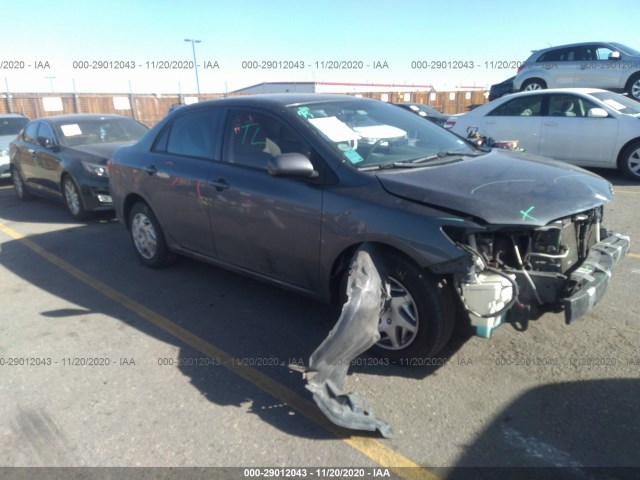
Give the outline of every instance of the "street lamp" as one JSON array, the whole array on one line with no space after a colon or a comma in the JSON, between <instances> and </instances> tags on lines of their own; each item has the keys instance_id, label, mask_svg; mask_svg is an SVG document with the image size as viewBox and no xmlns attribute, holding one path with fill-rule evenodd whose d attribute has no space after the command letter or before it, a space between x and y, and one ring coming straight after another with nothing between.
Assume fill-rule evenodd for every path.
<instances>
[{"instance_id":1,"label":"street lamp","mask_svg":"<svg viewBox=\"0 0 640 480\"><path fill-rule=\"evenodd\" d=\"M201 40L191 39L186 39L183 41L187 42L191 42L192 46L193 57L195 73L196 78L197 90L198 96L200 96L200 91L198 73L198 69L195 50L195 44L197 43L201 43Z\"/></svg>"},{"instance_id":2,"label":"street lamp","mask_svg":"<svg viewBox=\"0 0 640 480\"><path fill-rule=\"evenodd\" d=\"M53 84L53 80L57 77L53 76L45 76L44 78L48 79L50 84L50 88L52 93L54 92Z\"/></svg>"}]
</instances>

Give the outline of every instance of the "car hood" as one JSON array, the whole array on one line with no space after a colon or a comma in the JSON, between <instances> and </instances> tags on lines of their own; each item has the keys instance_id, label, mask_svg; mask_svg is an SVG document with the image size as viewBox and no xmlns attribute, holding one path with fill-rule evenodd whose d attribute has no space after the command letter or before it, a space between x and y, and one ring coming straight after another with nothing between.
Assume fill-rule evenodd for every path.
<instances>
[{"instance_id":1,"label":"car hood","mask_svg":"<svg viewBox=\"0 0 640 480\"><path fill-rule=\"evenodd\" d=\"M116 149L122 146L130 145L135 142L119 142L115 143L109 143L93 144L65 147L67 150L78 153L82 156L88 155L105 161L109 160Z\"/></svg>"},{"instance_id":2,"label":"car hood","mask_svg":"<svg viewBox=\"0 0 640 480\"><path fill-rule=\"evenodd\" d=\"M540 157L494 149L493 151L484 155L418 169L398 169L375 172L385 191L396 196L428 205L461 216L473 216L489 224L543 226L554 220L599 206L612 198L613 193L610 183L603 178L577 167Z\"/></svg>"}]
</instances>

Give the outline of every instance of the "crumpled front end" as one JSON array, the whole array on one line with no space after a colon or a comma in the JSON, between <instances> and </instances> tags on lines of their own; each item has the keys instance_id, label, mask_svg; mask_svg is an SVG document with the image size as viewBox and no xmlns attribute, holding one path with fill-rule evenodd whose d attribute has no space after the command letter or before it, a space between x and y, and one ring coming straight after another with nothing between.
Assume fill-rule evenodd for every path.
<instances>
[{"instance_id":1,"label":"crumpled front end","mask_svg":"<svg viewBox=\"0 0 640 480\"><path fill-rule=\"evenodd\" d=\"M454 273L454 284L463 306L466 310L477 335L488 338L496 327L505 322L525 325L528 320L537 318L548 311L564 311L566 323L571 323L591 310L605 294L614 266L628 253L630 242L629 237L601 228L602 210L602 206L556 220L542 227L504 226L490 226L483 229L469 230L444 227L445 232L469 255L464 273L459 270Z\"/></svg>"}]
</instances>

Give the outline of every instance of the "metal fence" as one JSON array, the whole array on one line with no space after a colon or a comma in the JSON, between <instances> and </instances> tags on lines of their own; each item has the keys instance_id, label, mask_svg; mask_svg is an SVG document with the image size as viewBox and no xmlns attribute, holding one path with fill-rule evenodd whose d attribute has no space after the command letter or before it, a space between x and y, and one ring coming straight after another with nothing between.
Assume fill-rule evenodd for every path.
<instances>
[{"instance_id":1,"label":"metal fence","mask_svg":"<svg viewBox=\"0 0 640 480\"><path fill-rule=\"evenodd\" d=\"M137 94L96 94L48 93L6 93L1 95L0 113L21 113L32 119L46 116L77 113L91 113L118 114L131 117L151 127L164 117L172 105L224 97L220 95L201 95L197 97L175 94L159 95ZM471 105L483 104L487 101L485 91L475 91L437 92L421 92L403 93L393 92L385 93L375 92L358 94L364 97L373 98L395 103L409 101L429 105L446 114L464 113Z\"/></svg>"}]
</instances>

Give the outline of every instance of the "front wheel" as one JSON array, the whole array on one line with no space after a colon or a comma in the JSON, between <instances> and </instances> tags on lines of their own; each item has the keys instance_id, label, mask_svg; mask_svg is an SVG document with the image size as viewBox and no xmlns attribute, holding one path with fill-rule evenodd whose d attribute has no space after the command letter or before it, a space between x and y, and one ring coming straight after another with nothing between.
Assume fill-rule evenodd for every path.
<instances>
[{"instance_id":1,"label":"front wheel","mask_svg":"<svg viewBox=\"0 0 640 480\"><path fill-rule=\"evenodd\" d=\"M84 207L80 191L75 182L68 174L63 180L63 191L65 203L70 214L77 220L85 220L91 215Z\"/></svg>"},{"instance_id":2,"label":"front wheel","mask_svg":"<svg viewBox=\"0 0 640 480\"><path fill-rule=\"evenodd\" d=\"M640 101L640 74L635 74L629 81L627 85L627 89L626 90L630 98Z\"/></svg>"},{"instance_id":3,"label":"front wheel","mask_svg":"<svg viewBox=\"0 0 640 480\"><path fill-rule=\"evenodd\" d=\"M146 203L138 202L132 208L129 215L129 231L136 254L142 263L151 268L161 268L169 265L174 259L174 254L169 250L159 223L153 212Z\"/></svg>"},{"instance_id":4,"label":"front wheel","mask_svg":"<svg viewBox=\"0 0 640 480\"><path fill-rule=\"evenodd\" d=\"M446 345L452 335L455 318L455 310L451 288L445 282L424 271L402 256L395 254L387 254L383 259L388 272L388 281L390 288L391 298L381 316L379 322L380 340L372 347L371 352L377 356L381 356L404 365L412 365L412 359L424 359L435 355Z\"/></svg>"},{"instance_id":5,"label":"front wheel","mask_svg":"<svg viewBox=\"0 0 640 480\"><path fill-rule=\"evenodd\" d=\"M11 167L12 180L17 197L22 201L26 201L32 198L32 195L29 191L25 184L22 176L18 169L14 167Z\"/></svg>"},{"instance_id":6,"label":"front wheel","mask_svg":"<svg viewBox=\"0 0 640 480\"><path fill-rule=\"evenodd\" d=\"M526 81L522 84L521 91L530 91L546 89L547 87L546 83L542 80L538 79L531 79Z\"/></svg>"},{"instance_id":7,"label":"front wheel","mask_svg":"<svg viewBox=\"0 0 640 480\"><path fill-rule=\"evenodd\" d=\"M621 171L628 177L636 181L640 181L640 141L635 141L624 149L621 153L618 164Z\"/></svg>"}]
</instances>

